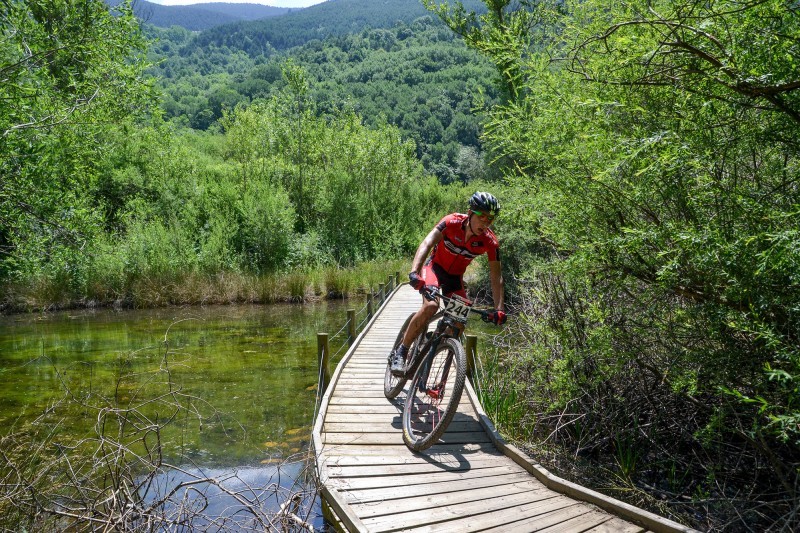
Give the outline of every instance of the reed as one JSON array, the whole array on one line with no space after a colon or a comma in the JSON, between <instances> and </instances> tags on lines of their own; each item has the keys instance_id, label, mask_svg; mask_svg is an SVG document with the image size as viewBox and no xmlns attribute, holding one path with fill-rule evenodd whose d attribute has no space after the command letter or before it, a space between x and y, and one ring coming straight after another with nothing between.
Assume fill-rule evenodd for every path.
<instances>
[{"instance_id":1,"label":"reed","mask_svg":"<svg viewBox=\"0 0 800 533\"><path fill-rule=\"evenodd\" d=\"M147 308L174 305L206 305L244 303L267 304L282 302L302 302L314 299L347 299L373 292L397 272L405 273L408 268L408 260L367 261L351 267L321 266L306 269L257 275L231 271L208 274L197 272L180 272L144 273L124 279L120 277L95 278L77 288L67 280L42 277L34 281L7 284L0 289L0 311L4 313L87 307L122 307ZM406 281L403 273L399 281Z\"/></svg>"},{"instance_id":2,"label":"reed","mask_svg":"<svg viewBox=\"0 0 800 533\"><path fill-rule=\"evenodd\" d=\"M323 272L324 281L328 298L345 298L349 296L352 290L354 277L352 270L345 270L333 267L329 267Z\"/></svg>"},{"instance_id":3,"label":"reed","mask_svg":"<svg viewBox=\"0 0 800 533\"><path fill-rule=\"evenodd\" d=\"M288 296L288 300L292 302L304 302L308 293L308 289L310 281L310 277L308 273L301 271L288 273L284 279L285 285L285 292Z\"/></svg>"},{"instance_id":4,"label":"reed","mask_svg":"<svg viewBox=\"0 0 800 533\"><path fill-rule=\"evenodd\" d=\"M639 461L639 452L634 441L626 436L620 435L616 435L614 439L614 457L618 467L620 477L626 482L631 483L632 478L636 472Z\"/></svg>"}]
</instances>

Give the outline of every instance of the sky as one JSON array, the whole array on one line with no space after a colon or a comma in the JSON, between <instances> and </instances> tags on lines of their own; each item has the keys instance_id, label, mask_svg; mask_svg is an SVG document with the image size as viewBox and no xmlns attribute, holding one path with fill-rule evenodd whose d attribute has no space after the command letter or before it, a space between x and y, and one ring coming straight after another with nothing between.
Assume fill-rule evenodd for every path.
<instances>
[{"instance_id":1,"label":"sky","mask_svg":"<svg viewBox=\"0 0 800 533\"><path fill-rule=\"evenodd\" d=\"M197 4L211 2L244 3L261 4L276 7L301 8L321 3L326 0L147 0L153 3L164 5L184 5Z\"/></svg>"}]
</instances>

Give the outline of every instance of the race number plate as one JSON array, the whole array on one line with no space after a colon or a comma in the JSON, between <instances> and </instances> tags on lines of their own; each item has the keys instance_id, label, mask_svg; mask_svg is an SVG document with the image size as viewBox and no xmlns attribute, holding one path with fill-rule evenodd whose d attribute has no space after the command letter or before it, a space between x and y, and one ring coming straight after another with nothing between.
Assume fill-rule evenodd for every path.
<instances>
[{"instance_id":1,"label":"race number plate","mask_svg":"<svg viewBox=\"0 0 800 533\"><path fill-rule=\"evenodd\" d=\"M450 316L461 322L465 322L468 316L470 307L468 303L466 302L455 299L447 300L444 310L445 314Z\"/></svg>"}]
</instances>

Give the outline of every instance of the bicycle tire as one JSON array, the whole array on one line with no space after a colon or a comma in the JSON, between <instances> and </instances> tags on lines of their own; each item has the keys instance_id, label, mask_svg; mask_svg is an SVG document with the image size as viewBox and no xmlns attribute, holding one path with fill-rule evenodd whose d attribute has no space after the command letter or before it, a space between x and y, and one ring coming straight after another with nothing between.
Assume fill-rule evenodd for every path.
<instances>
[{"instance_id":1,"label":"bicycle tire","mask_svg":"<svg viewBox=\"0 0 800 533\"><path fill-rule=\"evenodd\" d=\"M407 380L403 377L394 376L391 372L391 363L390 358L387 358L387 362L384 379L384 394L387 399L391 400L395 398L403 389ZM415 313L411 313L402 326L393 345L391 354L403 340L406 331ZM409 360L412 350L410 348L407 360Z\"/></svg>"},{"instance_id":2,"label":"bicycle tire","mask_svg":"<svg viewBox=\"0 0 800 533\"><path fill-rule=\"evenodd\" d=\"M402 417L403 439L407 447L413 451L422 451L436 443L444 433L455 414L462 395L466 378L466 355L462 344L456 338L445 338L440 343L432 357L418 368L409 388ZM445 387L439 387L443 381ZM444 409L440 408L444 404Z\"/></svg>"}]
</instances>

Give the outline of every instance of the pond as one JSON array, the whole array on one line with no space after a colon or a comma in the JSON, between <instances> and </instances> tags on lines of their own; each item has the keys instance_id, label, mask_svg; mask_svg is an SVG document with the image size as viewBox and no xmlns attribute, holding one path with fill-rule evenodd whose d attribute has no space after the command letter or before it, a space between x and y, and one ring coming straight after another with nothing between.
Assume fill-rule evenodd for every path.
<instances>
[{"instance_id":1,"label":"pond","mask_svg":"<svg viewBox=\"0 0 800 533\"><path fill-rule=\"evenodd\" d=\"M317 396L318 368L316 350L316 332L336 333L346 321L346 309L362 305L358 302L325 301L302 305L236 306L173 308L150 310L92 310L0 317L0 431L4 434L30 426L47 411L50 424L59 435L92 435L98 432L98 420L109 412L132 412L152 422L169 420L160 435L165 462L212 471L223 477L235 467L239 482L243 471L248 479L270 480L281 467L290 486L300 469L296 466L286 468L286 461L295 461L308 449ZM160 479L154 486L170 485L169 479ZM332 341L332 351L339 347Z\"/></svg>"}]
</instances>

